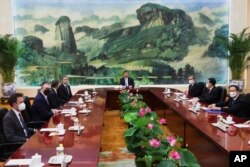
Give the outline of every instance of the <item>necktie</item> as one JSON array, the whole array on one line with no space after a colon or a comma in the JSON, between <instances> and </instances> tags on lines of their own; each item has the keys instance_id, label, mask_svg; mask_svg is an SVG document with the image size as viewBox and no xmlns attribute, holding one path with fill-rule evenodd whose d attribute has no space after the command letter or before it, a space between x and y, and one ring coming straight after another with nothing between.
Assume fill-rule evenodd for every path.
<instances>
[{"instance_id":1,"label":"necktie","mask_svg":"<svg viewBox=\"0 0 250 167\"><path fill-rule=\"evenodd\" d=\"M20 112L19 115L19 116L22 128L26 137L28 137L28 133L26 125L24 120Z\"/></svg>"},{"instance_id":2,"label":"necktie","mask_svg":"<svg viewBox=\"0 0 250 167\"><path fill-rule=\"evenodd\" d=\"M193 85L191 83L189 86L190 90L191 89Z\"/></svg>"},{"instance_id":3,"label":"necktie","mask_svg":"<svg viewBox=\"0 0 250 167\"><path fill-rule=\"evenodd\" d=\"M48 105L49 105L48 97L46 96L45 95L45 99Z\"/></svg>"},{"instance_id":4,"label":"necktie","mask_svg":"<svg viewBox=\"0 0 250 167\"><path fill-rule=\"evenodd\" d=\"M65 87L67 91L68 96L69 94L69 90L68 86L65 86Z\"/></svg>"}]
</instances>

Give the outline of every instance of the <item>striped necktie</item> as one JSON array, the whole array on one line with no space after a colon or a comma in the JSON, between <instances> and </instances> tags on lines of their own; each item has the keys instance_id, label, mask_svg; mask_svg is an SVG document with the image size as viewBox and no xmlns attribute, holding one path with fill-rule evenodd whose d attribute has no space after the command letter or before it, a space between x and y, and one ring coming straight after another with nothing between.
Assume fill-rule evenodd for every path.
<instances>
[{"instance_id":1,"label":"striped necktie","mask_svg":"<svg viewBox=\"0 0 250 167\"><path fill-rule=\"evenodd\" d=\"M28 137L28 133L26 124L21 114L21 113L18 114L19 116L22 128L26 137Z\"/></svg>"}]
</instances>

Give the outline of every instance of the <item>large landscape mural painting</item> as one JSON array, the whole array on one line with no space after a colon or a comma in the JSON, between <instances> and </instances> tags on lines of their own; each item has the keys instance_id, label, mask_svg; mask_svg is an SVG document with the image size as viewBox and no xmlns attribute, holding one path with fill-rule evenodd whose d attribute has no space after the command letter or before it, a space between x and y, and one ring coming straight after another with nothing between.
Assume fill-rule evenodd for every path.
<instances>
[{"instance_id":1,"label":"large landscape mural painting","mask_svg":"<svg viewBox=\"0 0 250 167\"><path fill-rule=\"evenodd\" d=\"M117 84L124 70L129 70L137 85L146 84L184 84L188 75L195 74L199 81L204 81L209 77L215 77L219 83L226 83L228 74L227 63L227 52L220 42L220 37L228 37L228 26L229 4L228 0L147 0L58 0L13 0L13 7L15 31L15 35L22 43L26 52L19 58L15 80L18 85L38 85L44 80L49 81L59 78L63 75L69 75L71 85L90 84L108 85Z\"/></svg>"}]
</instances>

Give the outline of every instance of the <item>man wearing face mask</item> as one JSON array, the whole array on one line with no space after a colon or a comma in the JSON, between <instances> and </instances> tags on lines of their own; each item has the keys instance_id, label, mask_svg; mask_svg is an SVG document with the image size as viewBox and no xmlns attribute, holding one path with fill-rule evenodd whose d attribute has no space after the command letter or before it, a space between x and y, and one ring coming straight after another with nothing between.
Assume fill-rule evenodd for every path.
<instances>
[{"instance_id":1,"label":"man wearing face mask","mask_svg":"<svg viewBox=\"0 0 250 167\"><path fill-rule=\"evenodd\" d=\"M196 83L195 77L192 75L188 77L188 82L189 84L188 91L184 93L186 94L190 97L197 97L201 95L202 88L197 84L199 83Z\"/></svg>"},{"instance_id":2,"label":"man wearing face mask","mask_svg":"<svg viewBox=\"0 0 250 167\"><path fill-rule=\"evenodd\" d=\"M202 102L209 104L217 103L220 102L220 91L217 87L216 89L215 83L216 85L216 80L213 78L208 78L206 85L206 90L203 94L203 95L198 97L199 101Z\"/></svg>"},{"instance_id":3,"label":"man wearing face mask","mask_svg":"<svg viewBox=\"0 0 250 167\"><path fill-rule=\"evenodd\" d=\"M12 95L11 95L9 99L9 103L12 108L9 112L7 112L3 119L3 128L6 139L9 142L25 142L30 136L30 132L34 130L32 129L27 127L26 123L23 118L21 112L21 111L25 110L25 106L26 107L24 102L23 95L19 93L17 93Z\"/></svg>"},{"instance_id":4,"label":"man wearing face mask","mask_svg":"<svg viewBox=\"0 0 250 167\"><path fill-rule=\"evenodd\" d=\"M246 107L245 99L244 95L239 93L239 87L235 85L230 85L229 88L229 97L227 101L220 103L213 104L208 106L209 108L214 109L220 109L225 112L228 112L242 118L247 118L247 114Z\"/></svg>"},{"instance_id":5,"label":"man wearing face mask","mask_svg":"<svg viewBox=\"0 0 250 167\"><path fill-rule=\"evenodd\" d=\"M41 84L41 88L40 90L37 94L34 100L32 107L32 121L47 121L50 117L54 115L54 114L51 109L51 107L48 100L48 96L50 93L51 86L49 82L44 82Z\"/></svg>"}]
</instances>

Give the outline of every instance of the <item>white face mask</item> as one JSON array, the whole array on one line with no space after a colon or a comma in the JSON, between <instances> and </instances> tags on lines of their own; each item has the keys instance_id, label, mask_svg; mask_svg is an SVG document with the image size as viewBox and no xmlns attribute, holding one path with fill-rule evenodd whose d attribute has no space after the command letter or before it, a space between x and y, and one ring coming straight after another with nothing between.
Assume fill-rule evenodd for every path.
<instances>
[{"instance_id":1,"label":"white face mask","mask_svg":"<svg viewBox=\"0 0 250 167\"><path fill-rule=\"evenodd\" d=\"M209 84L207 82L206 84L206 88L209 88Z\"/></svg>"},{"instance_id":2,"label":"white face mask","mask_svg":"<svg viewBox=\"0 0 250 167\"><path fill-rule=\"evenodd\" d=\"M194 80L188 80L189 84L193 84L194 82Z\"/></svg>"},{"instance_id":3,"label":"white face mask","mask_svg":"<svg viewBox=\"0 0 250 167\"><path fill-rule=\"evenodd\" d=\"M235 92L229 92L229 96L232 98L235 98L237 95L237 93Z\"/></svg>"},{"instance_id":4,"label":"white face mask","mask_svg":"<svg viewBox=\"0 0 250 167\"><path fill-rule=\"evenodd\" d=\"M24 102L22 102L22 103L18 105L18 110L21 111L25 110L26 106Z\"/></svg>"}]
</instances>

